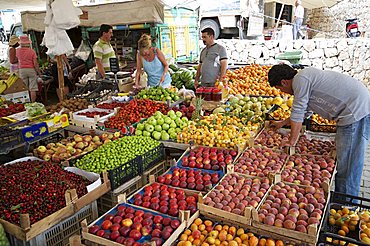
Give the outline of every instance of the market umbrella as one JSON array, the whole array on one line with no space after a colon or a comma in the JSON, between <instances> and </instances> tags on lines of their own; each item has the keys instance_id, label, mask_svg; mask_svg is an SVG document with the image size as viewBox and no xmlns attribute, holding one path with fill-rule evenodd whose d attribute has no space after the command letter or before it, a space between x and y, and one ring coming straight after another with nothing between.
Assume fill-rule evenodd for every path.
<instances>
[{"instance_id":1,"label":"market umbrella","mask_svg":"<svg viewBox=\"0 0 370 246\"><path fill-rule=\"evenodd\" d=\"M59 89L62 100L64 96L64 71L62 62L61 55L68 55L72 53L74 48L72 43L66 31L79 25L80 23L79 15L81 15L82 11L74 6L71 0L47 0L46 5L46 14L44 22L45 26L45 33L42 44L46 46L48 49L46 53L50 56L55 56L57 61L58 73Z\"/></svg>"}]
</instances>

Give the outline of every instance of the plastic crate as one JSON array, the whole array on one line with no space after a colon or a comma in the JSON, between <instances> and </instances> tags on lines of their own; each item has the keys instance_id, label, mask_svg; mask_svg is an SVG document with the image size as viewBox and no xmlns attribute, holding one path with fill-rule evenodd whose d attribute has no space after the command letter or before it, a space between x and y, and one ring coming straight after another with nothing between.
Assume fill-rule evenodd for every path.
<instances>
[{"instance_id":1,"label":"plastic crate","mask_svg":"<svg viewBox=\"0 0 370 246\"><path fill-rule=\"evenodd\" d=\"M23 143L23 137L22 132L18 129L12 129L6 126L0 128L1 129L0 140L0 153L6 153L13 147L22 143Z\"/></svg>"},{"instance_id":2,"label":"plastic crate","mask_svg":"<svg viewBox=\"0 0 370 246\"><path fill-rule=\"evenodd\" d=\"M325 125L319 124L314 121L310 118L305 121L307 126L306 127L307 130L315 132L323 132L332 133L336 133L336 125Z\"/></svg>"},{"instance_id":3,"label":"plastic crate","mask_svg":"<svg viewBox=\"0 0 370 246\"><path fill-rule=\"evenodd\" d=\"M111 182L111 189L114 190L121 186L123 184L136 177L137 176L142 175L142 167L141 165L142 161L141 156L137 156L137 157L126 163L112 170L108 170L108 176Z\"/></svg>"},{"instance_id":4,"label":"plastic crate","mask_svg":"<svg viewBox=\"0 0 370 246\"><path fill-rule=\"evenodd\" d=\"M332 241L337 240L346 242L340 245L355 244L361 246L369 245L364 243L359 240L359 232L358 230L351 232L345 237L338 235L337 232L340 229L339 226L331 225L328 223L330 211L331 208L337 209L343 206L358 208L361 210L366 210L364 209L370 210L370 199L366 198L358 197L340 193L335 192L331 192L330 198L329 202L328 207L324 216L323 223L321 229L320 236L318 241L318 245L336 245L331 242L327 242L326 238L332 238ZM359 223L355 228L359 229Z\"/></svg>"},{"instance_id":5,"label":"plastic crate","mask_svg":"<svg viewBox=\"0 0 370 246\"><path fill-rule=\"evenodd\" d=\"M8 234L9 241L12 246L64 246L69 245L69 239L72 235L76 234L80 234L81 228L81 222L85 219L90 223L98 218L97 204L95 200L94 202L86 206L79 211L71 217L62 221L48 230L37 236L29 241L24 241L18 239L12 235Z\"/></svg>"},{"instance_id":6,"label":"plastic crate","mask_svg":"<svg viewBox=\"0 0 370 246\"><path fill-rule=\"evenodd\" d=\"M289 52L285 52L281 54L276 55L275 58L278 60L286 60L293 64L299 64L302 57L302 51L291 51Z\"/></svg>"},{"instance_id":7,"label":"plastic crate","mask_svg":"<svg viewBox=\"0 0 370 246\"><path fill-rule=\"evenodd\" d=\"M147 171L158 163L165 160L165 152L163 143L161 143L161 144L154 148L148 151L144 154L140 156L141 158L142 169L143 171Z\"/></svg>"}]
</instances>

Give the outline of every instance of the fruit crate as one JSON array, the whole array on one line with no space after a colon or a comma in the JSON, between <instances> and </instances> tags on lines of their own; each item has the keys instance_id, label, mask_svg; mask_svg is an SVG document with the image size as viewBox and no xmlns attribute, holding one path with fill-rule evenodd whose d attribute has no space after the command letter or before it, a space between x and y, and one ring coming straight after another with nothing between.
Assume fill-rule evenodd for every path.
<instances>
[{"instance_id":1,"label":"fruit crate","mask_svg":"<svg viewBox=\"0 0 370 246\"><path fill-rule=\"evenodd\" d=\"M129 197L127 198L125 194L122 198L123 202L125 202L132 205L132 206L146 209L146 210L161 214L164 214L162 213L154 210L150 208L146 208L139 205L135 205L134 200L135 195L139 194L144 195L144 191L146 187L150 186L155 183L162 187L162 186L166 186L168 185L161 184L155 181L155 178L152 174L149 178L149 184L145 185L139 190L134 193ZM190 210L179 210L179 214L178 217L181 221L183 217L184 217L187 222L188 223L192 223L199 215L199 210L194 211L192 214ZM186 197L191 196L198 196L198 192L191 190L178 188L176 187L169 187L172 188L180 190L183 190ZM164 215L168 216L174 218L174 217L167 214Z\"/></svg>"},{"instance_id":2,"label":"fruit crate","mask_svg":"<svg viewBox=\"0 0 370 246\"><path fill-rule=\"evenodd\" d=\"M86 219L90 223L98 218L97 204L96 200L90 204L86 206L79 211L75 214L68 218L63 220L56 225L52 227L46 231L40 234L28 241L21 240L10 234L8 234L9 241L12 246L64 246L69 245L69 238L73 235L77 234L81 234L81 222Z\"/></svg>"},{"instance_id":3,"label":"fruit crate","mask_svg":"<svg viewBox=\"0 0 370 246\"><path fill-rule=\"evenodd\" d=\"M137 124L139 124L139 122L132 124L134 125L126 126L122 129L106 128L104 122L107 120L102 120L97 122L97 129L103 131L111 132L113 133L119 131L124 135L127 136L134 135Z\"/></svg>"},{"instance_id":4,"label":"fruit crate","mask_svg":"<svg viewBox=\"0 0 370 246\"><path fill-rule=\"evenodd\" d=\"M237 223L244 226L251 226L252 224L252 217L253 207L251 206L246 206L242 214L238 214L230 212L214 207L204 204L204 200L209 196L212 191L212 190L205 195L206 196L199 195L198 205L198 209L199 209L201 214L215 216L220 219L226 220ZM261 205L265 198L269 192L274 181L273 180L269 180L269 188L261 199L261 201L257 204L256 208L258 209ZM247 178L256 179L262 179L260 178L237 173L234 173L239 176ZM221 184L222 182L227 176L232 174L233 173L228 173L220 180L218 184Z\"/></svg>"},{"instance_id":5,"label":"fruit crate","mask_svg":"<svg viewBox=\"0 0 370 246\"><path fill-rule=\"evenodd\" d=\"M141 176L137 176L126 183L122 185L113 191L110 191L105 194L99 198L97 200L98 211L99 215L101 215L105 213L113 207L119 203L118 195L125 194L130 195L140 189L143 185Z\"/></svg>"},{"instance_id":6,"label":"fruit crate","mask_svg":"<svg viewBox=\"0 0 370 246\"><path fill-rule=\"evenodd\" d=\"M103 121L116 114L118 112L115 110L109 110L97 108L89 108L74 113L70 112L70 124L76 126L82 127L90 129L97 129L97 124L99 121ZM85 116L78 115L79 113L92 112L97 112L102 112L109 113L106 115L101 117L97 115L93 118L89 118Z\"/></svg>"},{"instance_id":7,"label":"fruit crate","mask_svg":"<svg viewBox=\"0 0 370 246\"><path fill-rule=\"evenodd\" d=\"M212 184L212 186L210 187L205 187L204 186L205 190L201 191L195 189L185 188L174 186L172 184L168 184L162 183L160 184L165 185L178 189L182 189L186 191L195 192L196 192L200 193L204 195L214 188L224 176L226 172L220 171L207 170L201 169L184 167L172 166L169 170L162 175L162 176L166 176L167 174L172 175L175 168L179 168L180 169L190 171L188 170L201 171L202 174L207 174L211 175L217 173L219 178L219 181L216 183ZM158 182L156 178L156 182Z\"/></svg>"},{"instance_id":8,"label":"fruit crate","mask_svg":"<svg viewBox=\"0 0 370 246\"><path fill-rule=\"evenodd\" d=\"M121 186L123 184L136 177L136 176L140 176L142 175L141 156L138 156L133 159L112 170L109 170L108 173L109 179L111 183L111 189L114 190Z\"/></svg>"},{"instance_id":9,"label":"fruit crate","mask_svg":"<svg viewBox=\"0 0 370 246\"><path fill-rule=\"evenodd\" d=\"M161 175L166 172L169 167L169 166L166 161L163 161L154 166L150 169L149 170L144 172L142 176L142 184L145 185L149 183L149 178L152 174L155 178L155 179L160 175ZM130 195L129 193L128 195Z\"/></svg>"},{"instance_id":10,"label":"fruit crate","mask_svg":"<svg viewBox=\"0 0 370 246\"><path fill-rule=\"evenodd\" d=\"M89 94L93 92L94 90L100 86L100 82L98 81L90 80L85 86L73 92L66 95L66 96L68 99L75 98L81 98L85 97L81 95L86 94L90 91L90 93Z\"/></svg>"},{"instance_id":11,"label":"fruit crate","mask_svg":"<svg viewBox=\"0 0 370 246\"><path fill-rule=\"evenodd\" d=\"M330 225L329 222L330 209L340 209L344 207L358 211L366 210L370 210L370 199L368 198L358 197L336 192L332 191L330 198L330 202L326 211L323 218L323 222L320 233L318 244L322 246L327 245L335 245L332 241L339 240L341 245L357 245L361 246L370 245L363 242L359 239L359 228L360 222L356 226L356 231L350 231L347 236L341 236L337 234L340 227L336 225Z\"/></svg>"},{"instance_id":12,"label":"fruit crate","mask_svg":"<svg viewBox=\"0 0 370 246\"><path fill-rule=\"evenodd\" d=\"M320 124L316 122L310 117L305 121L306 123L306 129L309 131L318 132L335 133L336 133L336 125L328 125Z\"/></svg>"},{"instance_id":13,"label":"fruit crate","mask_svg":"<svg viewBox=\"0 0 370 246\"><path fill-rule=\"evenodd\" d=\"M261 208L270 194L272 190L273 186L271 186L269 190L262 200L259 207L255 209L252 209L252 227L256 228L256 229L264 231L272 231L279 235L289 238L294 239L300 239L303 244L316 245L320 234L320 230L323 223L323 218L321 218L319 224L313 224L307 226L307 232L301 232L294 230L287 229L283 227L277 227L273 225L271 226L259 221L258 212ZM328 202L330 197L330 193L325 193L326 204L322 210L322 214L325 214L328 206ZM299 187L306 188L305 186L296 185ZM283 182L288 185L290 184Z\"/></svg>"},{"instance_id":14,"label":"fruit crate","mask_svg":"<svg viewBox=\"0 0 370 246\"><path fill-rule=\"evenodd\" d=\"M24 142L23 137L21 130L17 129L12 129L7 126L4 126L0 128L1 133L0 134L0 153L4 153L5 154L9 152L13 147L21 144Z\"/></svg>"},{"instance_id":15,"label":"fruit crate","mask_svg":"<svg viewBox=\"0 0 370 246\"><path fill-rule=\"evenodd\" d=\"M90 242L100 244L98 245L116 246L123 245L120 243L118 243L111 240L100 237L89 232L90 228L95 225L101 225L103 222L105 217L109 214L116 214L119 206L123 206L127 208L133 208L136 214L137 211L141 211L144 213L149 213L154 216L158 215L164 218L169 218L174 219L174 218L155 212L142 208L141 208L124 203L119 203L105 214L93 222L89 225L87 225L87 221L82 221L82 238ZM185 216L182 216L179 227L173 231L168 239L163 242L162 246L170 246L182 232L186 228L186 223ZM142 243L151 239L151 236L142 236L137 242Z\"/></svg>"},{"instance_id":16,"label":"fruit crate","mask_svg":"<svg viewBox=\"0 0 370 246\"><path fill-rule=\"evenodd\" d=\"M141 158L142 170L143 172L148 170L150 169L158 163L164 161L165 159L165 152L163 143L161 143L161 144L154 148L148 151L139 157Z\"/></svg>"}]
</instances>

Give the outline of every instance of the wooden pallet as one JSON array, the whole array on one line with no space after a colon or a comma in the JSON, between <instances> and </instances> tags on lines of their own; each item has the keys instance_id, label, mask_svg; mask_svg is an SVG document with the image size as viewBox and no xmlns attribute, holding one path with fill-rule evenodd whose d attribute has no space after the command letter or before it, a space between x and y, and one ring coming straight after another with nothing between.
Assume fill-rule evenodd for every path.
<instances>
[{"instance_id":1,"label":"wooden pallet","mask_svg":"<svg viewBox=\"0 0 370 246\"><path fill-rule=\"evenodd\" d=\"M312 245L312 246L316 245L318 240L322 224L323 224L324 216L328 207L330 197L330 193L326 193L326 204L323 210L323 214L319 225L309 225L308 228L307 233L304 233L284 228L279 228L274 226L270 226L263 223L259 221L258 216L258 211L261 206L256 209L252 209L252 227L260 230L269 232L273 232L278 235L292 239L299 239L303 244ZM267 197L270 192L271 188L267 194L261 201L261 205L264 204Z\"/></svg>"},{"instance_id":2,"label":"wooden pallet","mask_svg":"<svg viewBox=\"0 0 370 246\"><path fill-rule=\"evenodd\" d=\"M6 232L23 241L28 241L33 238L49 229L55 225L59 223L64 219L69 217L73 215L87 205L95 201L97 197L99 197L105 193L110 190L110 181L108 180L107 173L104 171L103 176L104 183L82 197L78 198L77 193L75 189L71 190L67 190L65 196L66 202L66 206L58 211L39 221L31 225L29 217L29 214L20 214L20 226L14 224L4 220L0 218L0 222L3 226Z\"/></svg>"}]
</instances>

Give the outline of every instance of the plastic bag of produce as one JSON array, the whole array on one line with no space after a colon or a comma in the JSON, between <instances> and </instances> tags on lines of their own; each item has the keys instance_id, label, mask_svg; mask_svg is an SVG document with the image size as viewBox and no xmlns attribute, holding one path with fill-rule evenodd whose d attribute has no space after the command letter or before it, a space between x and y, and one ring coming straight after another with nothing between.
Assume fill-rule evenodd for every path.
<instances>
[{"instance_id":1,"label":"plastic bag of produce","mask_svg":"<svg viewBox=\"0 0 370 246\"><path fill-rule=\"evenodd\" d=\"M184 87L186 86L182 86L182 90L181 88L178 93L180 97L182 97L186 99L190 99L196 96L195 95L195 94L193 90L189 90Z\"/></svg>"},{"instance_id":2,"label":"plastic bag of produce","mask_svg":"<svg viewBox=\"0 0 370 246\"><path fill-rule=\"evenodd\" d=\"M8 240L6 236L6 234L2 225L1 223L0 226L0 245L8 246L10 245Z\"/></svg>"},{"instance_id":3,"label":"plastic bag of produce","mask_svg":"<svg viewBox=\"0 0 370 246\"><path fill-rule=\"evenodd\" d=\"M27 114L29 117L33 117L47 113L47 112L44 105L41 103L36 102L32 103L29 103L25 104L25 109L26 107Z\"/></svg>"},{"instance_id":4,"label":"plastic bag of produce","mask_svg":"<svg viewBox=\"0 0 370 246\"><path fill-rule=\"evenodd\" d=\"M92 50L89 45L84 42L84 40L82 40L80 45L77 50L75 54L76 57L84 61L86 61L88 58Z\"/></svg>"}]
</instances>

